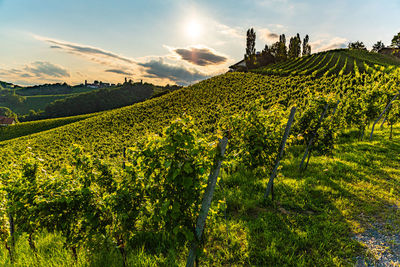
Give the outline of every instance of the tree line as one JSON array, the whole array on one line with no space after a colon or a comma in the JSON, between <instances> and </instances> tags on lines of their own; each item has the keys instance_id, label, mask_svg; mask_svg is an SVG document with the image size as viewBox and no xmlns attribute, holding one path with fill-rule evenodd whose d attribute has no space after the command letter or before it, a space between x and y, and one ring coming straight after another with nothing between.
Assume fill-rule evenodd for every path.
<instances>
[{"instance_id":1,"label":"tree line","mask_svg":"<svg viewBox=\"0 0 400 267\"><path fill-rule=\"evenodd\" d=\"M247 68L251 69L282 61L288 59L292 59L311 54L311 47L309 43L309 35L306 35L302 41L299 34L290 38L287 46L286 37L284 33L279 36L279 40L270 46L266 44L264 48L260 53L256 53L255 46L256 34L253 28L252 28L247 31L246 48L246 53L244 56L246 63Z\"/></svg>"},{"instance_id":2,"label":"tree line","mask_svg":"<svg viewBox=\"0 0 400 267\"><path fill-rule=\"evenodd\" d=\"M278 41L269 46L266 44L264 48L261 52L256 52L255 46L256 40L256 34L255 29L251 28L247 30L246 37L246 46L244 58L245 60L247 69L252 69L290 59L294 59L303 56L311 55L311 46L309 43L310 39L308 33L302 40L299 34L290 38L287 46L285 34L281 34ZM371 52L378 52L385 48L389 48L400 49L400 32L392 37L391 45L387 46L381 41L377 41L373 46ZM349 42L347 48L351 49L368 50L362 41L356 41L354 42Z\"/></svg>"},{"instance_id":3,"label":"tree line","mask_svg":"<svg viewBox=\"0 0 400 267\"><path fill-rule=\"evenodd\" d=\"M381 41L382 40L376 42L372 47L371 52L378 52L383 49L385 48L389 48L400 49L400 32L393 36L393 37L391 41L391 45L387 46ZM356 42L351 42L348 44L348 48L350 49L354 49L367 50L366 46L365 45L362 41L354 41Z\"/></svg>"}]
</instances>

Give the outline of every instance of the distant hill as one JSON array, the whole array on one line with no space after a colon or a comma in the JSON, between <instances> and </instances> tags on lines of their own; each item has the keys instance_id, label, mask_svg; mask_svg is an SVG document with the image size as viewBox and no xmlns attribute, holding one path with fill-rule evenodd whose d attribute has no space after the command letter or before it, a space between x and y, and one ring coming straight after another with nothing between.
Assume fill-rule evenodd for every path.
<instances>
[{"instance_id":1,"label":"distant hill","mask_svg":"<svg viewBox=\"0 0 400 267\"><path fill-rule=\"evenodd\" d=\"M141 84L143 83L124 83L122 86L118 87L105 88L92 91L87 93L83 93L70 96L55 101L46 106L43 112L36 114L23 117L21 120L25 121L72 116L92 113L122 107L146 100L151 97L164 94L180 87L174 86L162 87L147 83Z\"/></svg>"},{"instance_id":2,"label":"distant hill","mask_svg":"<svg viewBox=\"0 0 400 267\"><path fill-rule=\"evenodd\" d=\"M0 105L10 109L20 117L29 114L31 110L43 110L47 105L56 100L75 95L84 92L92 91L92 88L87 88L81 85L75 86L70 86L66 84L49 84L27 87L18 86L11 83L0 81Z\"/></svg>"},{"instance_id":3,"label":"distant hill","mask_svg":"<svg viewBox=\"0 0 400 267\"><path fill-rule=\"evenodd\" d=\"M80 93L92 91L95 89L87 87L83 85L71 86L65 83L56 83L54 84L45 84L19 88L20 89L16 90L16 94L23 96L27 96L48 95L63 95Z\"/></svg>"},{"instance_id":4,"label":"distant hill","mask_svg":"<svg viewBox=\"0 0 400 267\"><path fill-rule=\"evenodd\" d=\"M280 76L297 75L309 75L313 77L318 77L338 74L342 75L351 73L356 75L364 73L370 73L384 69L381 67L389 67L384 70L389 72L395 68L400 66L400 59L395 57L361 50L338 49L314 54L309 56L288 60L252 70L250 72L266 75L276 75Z\"/></svg>"}]
</instances>

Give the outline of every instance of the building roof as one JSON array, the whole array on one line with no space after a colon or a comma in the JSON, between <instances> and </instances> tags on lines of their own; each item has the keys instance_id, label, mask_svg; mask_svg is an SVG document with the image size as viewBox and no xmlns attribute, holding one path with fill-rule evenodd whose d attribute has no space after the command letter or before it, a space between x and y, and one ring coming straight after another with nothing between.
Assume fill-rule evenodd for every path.
<instances>
[{"instance_id":1,"label":"building roof","mask_svg":"<svg viewBox=\"0 0 400 267\"><path fill-rule=\"evenodd\" d=\"M9 118L4 116L0 116L0 124L3 125L8 124L12 124L16 121L15 120L14 118Z\"/></svg>"},{"instance_id":2,"label":"building roof","mask_svg":"<svg viewBox=\"0 0 400 267\"><path fill-rule=\"evenodd\" d=\"M229 68L234 68L232 69L239 67L246 67L246 63L244 59L240 61L235 64L230 66Z\"/></svg>"}]
</instances>

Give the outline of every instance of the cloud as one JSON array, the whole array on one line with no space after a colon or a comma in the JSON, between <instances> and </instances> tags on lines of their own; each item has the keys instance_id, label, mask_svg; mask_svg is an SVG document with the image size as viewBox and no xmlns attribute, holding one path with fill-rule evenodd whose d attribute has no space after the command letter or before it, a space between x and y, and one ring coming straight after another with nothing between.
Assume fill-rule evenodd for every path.
<instances>
[{"instance_id":1,"label":"cloud","mask_svg":"<svg viewBox=\"0 0 400 267\"><path fill-rule=\"evenodd\" d=\"M241 33L241 30L238 28L233 28L229 26L222 24L215 22L217 23L215 23L219 33L220 33L229 37L240 39L245 39L245 34Z\"/></svg>"},{"instance_id":2,"label":"cloud","mask_svg":"<svg viewBox=\"0 0 400 267\"><path fill-rule=\"evenodd\" d=\"M212 49L205 46L198 45L184 48L178 47L173 48L167 47L170 53L162 56L148 56L135 59L123 56L113 52L104 50L100 48L46 37L37 36L32 34L34 38L48 44L50 49L71 54L92 62L107 66L107 68L103 69L103 74L108 73L130 76L134 73L136 78L145 80L150 79L161 84L175 82L184 85L210 77L212 73L222 72L217 68L220 68L229 61L226 56L216 52ZM200 71L194 68L193 65L203 67ZM74 71L74 78L76 81L77 78ZM98 67L93 67L93 69L98 69ZM226 31L230 28L224 28Z\"/></svg>"},{"instance_id":3,"label":"cloud","mask_svg":"<svg viewBox=\"0 0 400 267\"><path fill-rule=\"evenodd\" d=\"M134 61L124 57L118 55L98 48L86 46L75 44L64 43L52 40L46 40L49 42L55 44L55 45L51 46L51 48L55 48L62 49L80 54L85 54L90 55L101 56L115 59L130 63L134 63Z\"/></svg>"},{"instance_id":4,"label":"cloud","mask_svg":"<svg viewBox=\"0 0 400 267\"><path fill-rule=\"evenodd\" d=\"M159 57L159 60L152 60L148 62L144 63L139 63L139 65L144 67L147 73L146 77L151 78L167 78L181 85L185 85L204 79L208 78L210 77L194 69L188 69L183 66L179 66L165 63L163 59Z\"/></svg>"},{"instance_id":5,"label":"cloud","mask_svg":"<svg viewBox=\"0 0 400 267\"><path fill-rule=\"evenodd\" d=\"M126 71L118 69L107 69L109 70L105 70L105 72L115 73L118 74L130 76L133 74Z\"/></svg>"},{"instance_id":6,"label":"cloud","mask_svg":"<svg viewBox=\"0 0 400 267\"><path fill-rule=\"evenodd\" d=\"M70 73L64 68L62 66L56 65L46 61L37 61L30 64L24 66L18 69L12 68L14 69L0 69L0 74L7 78L16 79L20 79L24 80L28 78L33 78L47 80L66 78L70 77Z\"/></svg>"},{"instance_id":7,"label":"cloud","mask_svg":"<svg viewBox=\"0 0 400 267\"><path fill-rule=\"evenodd\" d=\"M258 30L260 39L265 42L268 43L273 43L279 40L279 34L273 32L266 28L263 28Z\"/></svg>"},{"instance_id":8,"label":"cloud","mask_svg":"<svg viewBox=\"0 0 400 267\"><path fill-rule=\"evenodd\" d=\"M136 63L133 59L99 48L91 46L80 44L64 41L54 39L46 37L39 36L37 35L33 35L34 38L38 40L43 41L50 44L50 48L60 50L69 53L84 57L92 61L105 65L116 65L117 63L121 63L126 65L129 64L134 64Z\"/></svg>"},{"instance_id":9,"label":"cloud","mask_svg":"<svg viewBox=\"0 0 400 267\"><path fill-rule=\"evenodd\" d=\"M172 50L181 57L181 59L196 65L202 66L215 65L221 64L226 62L228 58L222 55L218 55L217 53L213 51L209 48L203 47L202 48L198 47L191 47L187 48L179 48Z\"/></svg>"},{"instance_id":10,"label":"cloud","mask_svg":"<svg viewBox=\"0 0 400 267\"><path fill-rule=\"evenodd\" d=\"M346 38L336 37L332 37L334 38L326 39L320 39L310 43L313 52L320 52L334 49L341 48L345 48L347 45L348 40Z\"/></svg>"},{"instance_id":11,"label":"cloud","mask_svg":"<svg viewBox=\"0 0 400 267\"><path fill-rule=\"evenodd\" d=\"M20 77L24 78L28 78L35 77L30 74L26 73L22 74L21 73Z\"/></svg>"},{"instance_id":12,"label":"cloud","mask_svg":"<svg viewBox=\"0 0 400 267\"><path fill-rule=\"evenodd\" d=\"M38 77L47 76L58 78L66 77L70 77L70 75L68 71L62 67L51 63L49 62L45 62L37 61L32 63L24 68L25 71Z\"/></svg>"}]
</instances>

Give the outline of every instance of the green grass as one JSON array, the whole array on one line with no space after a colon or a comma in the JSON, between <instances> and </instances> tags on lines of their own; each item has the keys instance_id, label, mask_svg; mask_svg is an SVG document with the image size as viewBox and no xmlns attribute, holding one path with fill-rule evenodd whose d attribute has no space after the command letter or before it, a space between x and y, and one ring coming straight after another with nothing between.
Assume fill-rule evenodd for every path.
<instances>
[{"instance_id":1,"label":"green grass","mask_svg":"<svg viewBox=\"0 0 400 267\"><path fill-rule=\"evenodd\" d=\"M41 132L58 127L89 118L100 114L98 113L91 113L93 114L88 114L76 116L59 118L55 119L40 120L36 121L20 123L6 127L0 127L0 142L32 134Z\"/></svg>"},{"instance_id":2,"label":"green grass","mask_svg":"<svg viewBox=\"0 0 400 267\"><path fill-rule=\"evenodd\" d=\"M280 171L275 183L275 201L268 200L264 203L262 197L269 177L242 170L232 174L223 172L219 181L204 235L205 239L205 247L200 260L200 265L213 266L274 266L278 265L291 266L353 266L356 256L364 254L363 246L353 239L354 234L365 231L372 222L379 222L390 218L393 223L388 231L400 234L400 210L394 210L393 205L399 206L400 182L400 126L394 128L395 134L393 140L388 140L388 129L377 130L373 141L357 141L355 131L346 131L339 139L332 156L313 156L305 173L299 173L298 167L304 147L295 145L286 154L282 162ZM36 257L29 248L26 237L20 239L17 243L17 262L15 266L74 266L74 260L70 251L62 246L62 238L55 234L42 233L36 239L38 252ZM130 244L128 258L128 266L182 266L186 260L187 248L168 247L168 242L146 237L147 241L140 247ZM122 266L121 258L117 250L110 244L96 244L80 251L76 266ZM11 266L5 249L1 247L0 252L0 266ZM225 200L227 204L226 219L224 213L225 207L217 205Z\"/></svg>"}]
</instances>

